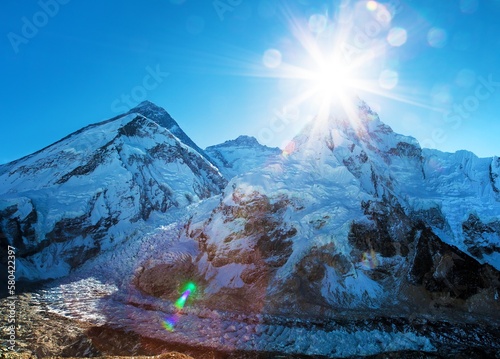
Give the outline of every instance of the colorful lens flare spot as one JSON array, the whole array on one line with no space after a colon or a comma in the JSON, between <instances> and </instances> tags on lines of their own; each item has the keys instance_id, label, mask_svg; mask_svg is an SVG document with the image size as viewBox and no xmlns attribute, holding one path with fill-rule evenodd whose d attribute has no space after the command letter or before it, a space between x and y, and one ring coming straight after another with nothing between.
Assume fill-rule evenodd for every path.
<instances>
[{"instance_id":1,"label":"colorful lens flare spot","mask_svg":"<svg viewBox=\"0 0 500 359\"><path fill-rule=\"evenodd\" d=\"M190 295L196 291L196 286L193 282L188 282L185 286L183 293L179 299L174 303L175 308L179 311L183 309L187 300ZM167 319L163 321L163 327L167 330L173 332L175 326L179 319L179 314L175 313L174 315Z\"/></svg>"},{"instance_id":2,"label":"colorful lens flare spot","mask_svg":"<svg viewBox=\"0 0 500 359\"><path fill-rule=\"evenodd\" d=\"M374 250L371 250L370 253L366 252L363 253L361 263L365 269L375 269L378 265L378 261L377 256Z\"/></svg>"},{"instance_id":3,"label":"colorful lens flare spot","mask_svg":"<svg viewBox=\"0 0 500 359\"><path fill-rule=\"evenodd\" d=\"M196 290L196 285L191 282L186 285L186 286L184 291L180 298L176 301L174 305L178 310L182 310L189 296Z\"/></svg>"},{"instance_id":4,"label":"colorful lens flare spot","mask_svg":"<svg viewBox=\"0 0 500 359\"><path fill-rule=\"evenodd\" d=\"M369 11L373 11L377 10L378 4L376 1L368 1L366 5L366 6Z\"/></svg>"},{"instance_id":5,"label":"colorful lens flare spot","mask_svg":"<svg viewBox=\"0 0 500 359\"><path fill-rule=\"evenodd\" d=\"M184 306L186 301L190 294L190 291L188 290L185 292L184 292L182 296L175 302L175 306L178 310L182 310Z\"/></svg>"},{"instance_id":6,"label":"colorful lens flare spot","mask_svg":"<svg viewBox=\"0 0 500 359\"><path fill-rule=\"evenodd\" d=\"M163 321L163 325L165 329L171 332L175 331L174 330L174 327L177 322L178 318L178 316L174 315L174 316L170 318Z\"/></svg>"},{"instance_id":7,"label":"colorful lens flare spot","mask_svg":"<svg viewBox=\"0 0 500 359\"><path fill-rule=\"evenodd\" d=\"M397 47L402 46L407 40L407 33L405 29L397 27L393 27L389 32L387 38L388 43L392 46Z\"/></svg>"},{"instance_id":8,"label":"colorful lens flare spot","mask_svg":"<svg viewBox=\"0 0 500 359\"><path fill-rule=\"evenodd\" d=\"M309 19L309 28L311 32L316 33L318 34L324 32L327 27L328 22L327 17L321 14L314 14L316 15L312 15Z\"/></svg>"},{"instance_id":9,"label":"colorful lens flare spot","mask_svg":"<svg viewBox=\"0 0 500 359\"><path fill-rule=\"evenodd\" d=\"M427 34L427 38L429 45L435 48L441 48L445 46L447 42L447 33L444 29L438 28L431 28Z\"/></svg>"},{"instance_id":10,"label":"colorful lens flare spot","mask_svg":"<svg viewBox=\"0 0 500 359\"><path fill-rule=\"evenodd\" d=\"M295 143L292 141L288 143L288 144L282 152L282 154L285 158L287 157L295 151Z\"/></svg>"},{"instance_id":11,"label":"colorful lens flare spot","mask_svg":"<svg viewBox=\"0 0 500 359\"><path fill-rule=\"evenodd\" d=\"M267 50L266 50L263 56L263 62L266 67L271 68L276 68L281 64L282 60L282 57L281 52L275 49L269 49Z\"/></svg>"},{"instance_id":12,"label":"colorful lens flare spot","mask_svg":"<svg viewBox=\"0 0 500 359\"><path fill-rule=\"evenodd\" d=\"M398 73L394 71L390 70L384 70L380 75L379 79L379 83L380 87L381 87L388 90L392 89L397 85L398 81Z\"/></svg>"},{"instance_id":13,"label":"colorful lens flare spot","mask_svg":"<svg viewBox=\"0 0 500 359\"><path fill-rule=\"evenodd\" d=\"M194 283L190 282L186 285L186 289L184 290L188 290L192 292L193 294L196 290L196 285Z\"/></svg>"}]
</instances>

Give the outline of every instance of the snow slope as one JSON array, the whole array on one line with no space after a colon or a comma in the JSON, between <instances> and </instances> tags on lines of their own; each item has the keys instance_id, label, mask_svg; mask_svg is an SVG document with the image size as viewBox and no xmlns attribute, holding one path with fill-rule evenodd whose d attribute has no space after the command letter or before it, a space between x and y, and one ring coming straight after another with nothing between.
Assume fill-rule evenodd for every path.
<instances>
[{"instance_id":1,"label":"snow slope","mask_svg":"<svg viewBox=\"0 0 500 359\"><path fill-rule=\"evenodd\" d=\"M283 152L278 148L272 148L259 144L257 140L253 137L245 136L240 136L234 140L230 140L218 145L207 147L205 150L215 164L225 176L227 180L256 168L261 167L277 159Z\"/></svg>"},{"instance_id":2,"label":"snow slope","mask_svg":"<svg viewBox=\"0 0 500 359\"><path fill-rule=\"evenodd\" d=\"M192 148L183 143L168 130L139 113L133 112L111 120L89 126L36 153L0 167L0 226L3 237L18 249L18 278L50 278L62 276L91 257L116 246L131 236L140 228L140 224L154 215L163 213L220 193L226 182L217 169L204 157Z\"/></svg>"}]
</instances>

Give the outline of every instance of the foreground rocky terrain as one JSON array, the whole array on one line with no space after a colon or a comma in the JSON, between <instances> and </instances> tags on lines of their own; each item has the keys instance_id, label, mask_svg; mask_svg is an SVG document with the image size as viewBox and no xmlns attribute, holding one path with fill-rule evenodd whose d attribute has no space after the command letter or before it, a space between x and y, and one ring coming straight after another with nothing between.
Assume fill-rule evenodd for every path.
<instances>
[{"instance_id":1,"label":"foreground rocky terrain","mask_svg":"<svg viewBox=\"0 0 500 359\"><path fill-rule=\"evenodd\" d=\"M192 358L199 359L229 359L244 358L248 359L279 358L327 358L321 355L304 355L263 351L218 350L210 347L191 346L180 343L173 343L141 336L132 331L125 331L106 325L96 326L93 322L73 319L53 312L50 308L51 303L40 301L40 296L26 293L16 296L17 312L16 352L10 352L2 345L0 357L5 358L82 358L86 357L105 358L133 358L184 359ZM359 319L353 320L354 313L344 313L338 319L327 324L321 321L316 322L309 320L298 321L284 318L267 316L263 321L271 321L274 326L280 322L286 327L290 325L310 328L317 326L329 331L343 326L349 331L367 330L377 328L387 331L411 330L427 334L441 342L441 346L434 352L410 351L394 351L376 355L358 356L348 356L348 358L368 358L372 359L393 358L419 359L434 358L500 358L496 346L500 339L497 323L492 323L485 317L483 323L472 322L463 324L420 318L407 319L403 318L390 318L373 317L369 319L367 313L356 313ZM0 299L1 316L6 318L7 306L11 299ZM440 317L436 310L434 318ZM7 328L3 328L3 337Z\"/></svg>"}]
</instances>

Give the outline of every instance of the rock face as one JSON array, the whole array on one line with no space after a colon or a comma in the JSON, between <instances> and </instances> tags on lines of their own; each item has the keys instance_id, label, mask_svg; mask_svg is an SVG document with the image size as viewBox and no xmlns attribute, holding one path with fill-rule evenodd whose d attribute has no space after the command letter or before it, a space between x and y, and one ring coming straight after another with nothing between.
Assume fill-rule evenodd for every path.
<instances>
[{"instance_id":1,"label":"rock face","mask_svg":"<svg viewBox=\"0 0 500 359\"><path fill-rule=\"evenodd\" d=\"M177 126L166 112L149 104L143 104L123 116L87 127L36 153L0 167L0 238L4 249L9 243L17 248L18 274L20 278L35 279L52 278L62 276L101 252L114 247L128 238L155 215L168 214L171 210L184 207L192 203L220 193L226 182L218 170L201 154L175 137L169 130L145 116L150 115L166 125ZM171 119L170 123L164 123L165 116Z\"/></svg>"},{"instance_id":2,"label":"rock face","mask_svg":"<svg viewBox=\"0 0 500 359\"><path fill-rule=\"evenodd\" d=\"M436 305L451 305L459 299L466 300L485 290L496 290L500 283L499 273L488 265L482 265L469 256L465 255L455 247L444 243L428 228L422 224L415 228L416 232L415 260L412 262L408 277L409 282L417 285L421 285L432 294L439 294L445 297L448 302L436 303ZM496 304L492 301L493 306L499 306Z\"/></svg>"}]
</instances>

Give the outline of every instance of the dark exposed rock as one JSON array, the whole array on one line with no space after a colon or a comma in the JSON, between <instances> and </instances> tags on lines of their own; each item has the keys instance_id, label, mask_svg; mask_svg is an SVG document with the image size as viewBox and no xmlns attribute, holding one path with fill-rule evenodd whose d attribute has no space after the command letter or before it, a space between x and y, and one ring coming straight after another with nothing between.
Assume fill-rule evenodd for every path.
<instances>
[{"instance_id":1,"label":"dark exposed rock","mask_svg":"<svg viewBox=\"0 0 500 359\"><path fill-rule=\"evenodd\" d=\"M104 240L111 244L116 239L109 230L120 222L126 225L148 220L154 212L162 214L174 207L180 207L200 199L205 199L221 192L227 182L213 165L193 149L180 142L160 124L140 114L124 124L115 124L116 132L100 143L99 147L93 148L94 143L77 137L84 136L83 132L116 120L121 121L120 117L87 127L68 136L47 149L47 155L39 157L30 167L16 161L2 167L4 175L13 177L22 183L27 175L36 178L46 170L50 175L47 182L36 188L33 197L37 200L25 199L30 202L25 205L23 197L13 198L13 205L3 205L0 214L0 232L7 243L17 248L17 258L39 268L34 255L44 252L45 258L51 257L54 262L61 260L66 261L73 268L80 265L106 247L100 244ZM75 197L82 202L83 214L62 213L53 219L48 216L46 206L35 207L34 203L43 203L62 187L61 193L68 193L65 186L74 192L73 185L84 184L89 195ZM168 183L172 177L163 178L163 173L153 166L154 161L166 163L176 162L192 172L192 181L181 195L175 192L175 183ZM110 183L120 188L108 197L107 180L100 184L102 173L111 162L126 174L113 179ZM161 110L161 114L155 117L160 123L167 122L179 133L183 133L165 111ZM151 148L140 149L148 140L144 142L143 137L164 139ZM142 104L141 109L150 114L159 109L151 104ZM56 147L65 140L69 140L68 149ZM16 213L23 202L22 219ZM122 238L126 238L135 229L127 229ZM136 149L133 141L143 141ZM27 204L31 205L31 212L26 214ZM67 248L66 243L70 243L75 248ZM44 263L44 270L51 265ZM67 162L68 168L60 167ZM54 223L50 228L45 223ZM60 169L50 171L54 166ZM24 158L29 159L38 153ZM73 200L70 196L65 201Z\"/></svg>"},{"instance_id":2,"label":"dark exposed rock","mask_svg":"<svg viewBox=\"0 0 500 359\"><path fill-rule=\"evenodd\" d=\"M7 241L5 242L11 244L18 250L18 255L22 256L26 253L32 250L33 246L36 245L35 229L34 226L38 219L37 212L32 202L28 201L31 206L31 211L23 218L14 215L19 209L17 204L7 207L3 210L0 211L0 236Z\"/></svg>"},{"instance_id":3,"label":"dark exposed rock","mask_svg":"<svg viewBox=\"0 0 500 359\"><path fill-rule=\"evenodd\" d=\"M428 225L436 228L443 229L447 228L447 223L445 218L440 208L436 207L433 207L423 210L414 211L412 214L412 220L417 221L423 221Z\"/></svg>"},{"instance_id":4,"label":"dark exposed rock","mask_svg":"<svg viewBox=\"0 0 500 359\"><path fill-rule=\"evenodd\" d=\"M352 223L349 235L349 240L356 248L360 250L360 253L364 252L368 252L372 250L379 253L383 256L387 257L391 257L397 254L396 247L386 228L382 227L380 232L377 227L376 227L361 223Z\"/></svg>"},{"instance_id":5,"label":"dark exposed rock","mask_svg":"<svg viewBox=\"0 0 500 359\"><path fill-rule=\"evenodd\" d=\"M388 152L389 154L398 156L403 157L412 157L416 158L421 159L422 155L422 151L420 147L406 142L398 142L395 148L391 148Z\"/></svg>"},{"instance_id":6,"label":"dark exposed rock","mask_svg":"<svg viewBox=\"0 0 500 359\"><path fill-rule=\"evenodd\" d=\"M427 227L420 223L415 229L415 235L417 239L415 254L409 274L409 281L415 284L423 285L426 289L432 293L443 293L461 299L468 299L482 289L498 286L500 278L498 271L492 270L490 266L486 265L482 265L474 259L454 247L443 242Z\"/></svg>"},{"instance_id":7,"label":"dark exposed rock","mask_svg":"<svg viewBox=\"0 0 500 359\"><path fill-rule=\"evenodd\" d=\"M148 136L149 132L145 129L148 127L153 128L158 126L150 121L148 121L144 116L139 116L134 119L123 126L118 130L118 135L123 135L129 137L137 136L138 137L143 137Z\"/></svg>"},{"instance_id":8,"label":"dark exposed rock","mask_svg":"<svg viewBox=\"0 0 500 359\"><path fill-rule=\"evenodd\" d=\"M279 267L285 264L292 252L292 242L288 239L296 235L297 231L295 228L287 229L277 228L276 230L272 231L268 234L264 234L260 235L257 241L256 246L259 250L265 260L266 259L268 264L272 266Z\"/></svg>"},{"instance_id":9,"label":"dark exposed rock","mask_svg":"<svg viewBox=\"0 0 500 359\"><path fill-rule=\"evenodd\" d=\"M53 243L59 243L66 242L81 236L85 237L89 236L93 238L92 242L93 246L89 247L85 246L76 246L63 252L64 260L69 264L71 268L75 268L82 264L99 253L101 248L100 241L106 235L105 230L109 226L116 223L116 219L103 219L95 225L90 225L87 216L85 215L74 218L64 218L57 222L52 231L47 234L44 241L40 243L39 247L34 249L31 253L27 253L27 257L36 253ZM110 221L112 223L101 223Z\"/></svg>"},{"instance_id":10,"label":"dark exposed rock","mask_svg":"<svg viewBox=\"0 0 500 359\"><path fill-rule=\"evenodd\" d=\"M113 140L107 144L96 151L93 155L86 163L75 168L71 171L63 175L56 183L58 184L62 184L74 177L86 175L93 172L97 167L104 164L107 159L107 154L109 154L110 149L109 147L113 145Z\"/></svg>"},{"instance_id":11,"label":"dark exposed rock","mask_svg":"<svg viewBox=\"0 0 500 359\"><path fill-rule=\"evenodd\" d=\"M411 227L409 219L400 205L394 198L388 199L385 196L381 202L370 201L363 204L364 212L373 223L352 222L348 240L358 251L356 255L358 256L364 252L368 252L372 250L386 257L392 257L396 255L407 256L409 251L407 237Z\"/></svg>"},{"instance_id":12,"label":"dark exposed rock","mask_svg":"<svg viewBox=\"0 0 500 359\"><path fill-rule=\"evenodd\" d=\"M209 244L211 240L205 232L202 231L192 235L200 243L200 249L208 254L208 259L216 268L231 263L242 263L247 264L265 261L267 266L280 267L286 262L292 251L290 238L294 237L298 232L295 228L281 226L280 216L289 204L289 200L284 197L271 202L268 197L257 192L245 195L234 191L233 198L237 205L230 206L223 204L216 208L213 215L220 212L224 217L224 222L239 219L244 219L243 231L230 234L221 241L226 244L239 239L248 237L252 243L250 251L228 250ZM206 222L208 226L210 219Z\"/></svg>"},{"instance_id":13,"label":"dark exposed rock","mask_svg":"<svg viewBox=\"0 0 500 359\"><path fill-rule=\"evenodd\" d=\"M381 134L389 134L393 130L382 124L371 133L360 131L358 142L374 140L363 145L363 151L352 144L350 157L342 157L343 163L356 178L363 174L363 186L371 178L374 188L363 188L362 198L373 198L361 204L365 216L343 224L351 225L347 243L343 237L339 246L329 231L330 217L326 215L306 217L303 222L294 211L302 209L285 196L267 196L256 191L249 193L233 188L232 201L222 201L203 224L187 222L183 228L185 239L195 239L199 245L198 257L178 259L170 263L160 263L151 258L135 274L133 282L143 293L175 301L183 283L191 280L197 283L201 291L209 284L218 291L199 299L197 305L229 311L289 314L319 318L315 324L308 319L290 324L308 329L335 330L342 328L349 332L364 330L381 330L385 333L414 332L424 335L439 349L437 356L445 355L452 345L456 345L467 355L491 356L500 348L498 333L490 329L476 330L480 325L468 327L464 324L449 324L447 320L459 314L444 311L450 308L465 312L460 318L474 320L477 313L490 315L494 321L498 321L499 272L490 266L483 265L459 249L445 243L433 230L448 228L446 219L438 206L411 214L404 202L405 194L393 192L392 176L376 170L376 161L372 162L365 151L377 153L388 165L394 156L421 158L420 147L402 141L382 155ZM148 166L157 160L165 164L180 160L201 180L192 186L194 193L180 194L190 203L195 195L201 198L207 198L220 191L226 182L217 171L193 150L179 143L170 146L161 142L144 152L128 155L119 142L126 137L148 136L148 129L160 130L156 123L139 116L118 131L119 141L108 143L68 174L62 176L57 183L64 184L73 176L85 176L105 162L108 154L120 155L121 165L134 171L129 189L137 188L139 211L131 221L148 220L153 212L163 212L178 205L174 190L153 176L148 176ZM78 266L97 253L109 228L118 222L119 212L105 214L106 200L97 222L88 218L97 200L105 198L104 190L91 199L86 215L58 220L39 247L30 249L39 251L50 245L75 240L71 248L62 247L64 260L73 267ZM462 227L470 253L479 258L495 252L498 246L490 243L491 236L500 233L500 222L483 223L477 215L470 215ZM24 220L11 218L17 209L6 208L7 220L1 222L0 241L7 243L11 237L23 244L35 235L32 224L38 220L35 209ZM360 312L358 319L349 318L344 324L333 320L332 310L343 308L379 310L384 316L376 319ZM445 313L441 323L394 317L415 308L428 315L437 307ZM61 354L70 355L86 343L79 338ZM106 344L108 336L94 327L88 334ZM217 281L223 282L233 270L241 270L239 276L232 277L230 285L218 287ZM323 245L309 243L310 233L320 233ZM150 113L159 122L172 119L154 112ZM490 178L494 191L497 178L490 165ZM326 145L332 151L336 150L331 133ZM377 116L366 107L360 111L369 117ZM367 267L360 263L365 256L372 260ZM124 340L118 350L132 348ZM79 236L87 240L87 245L78 245ZM270 315L263 319L271 324L276 318ZM421 294L423 298L419 303L411 294ZM228 231L216 227L229 222ZM413 358L416 353L404 353L404 357ZM290 271L280 271L288 263ZM299 251L292 253L296 243ZM451 355L459 356L458 350Z\"/></svg>"},{"instance_id":14,"label":"dark exposed rock","mask_svg":"<svg viewBox=\"0 0 500 359\"><path fill-rule=\"evenodd\" d=\"M474 214L470 214L467 220L461 225L465 236L464 243L466 244L469 251L473 256L479 259L483 259L483 255L490 255L493 253L500 253L500 234L500 219L487 224L483 223L478 216ZM490 237L495 237L499 240L492 243Z\"/></svg>"},{"instance_id":15,"label":"dark exposed rock","mask_svg":"<svg viewBox=\"0 0 500 359\"><path fill-rule=\"evenodd\" d=\"M97 241L96 246L89 248L85 246L77 246L63 252L63 255L67 258L66 261L70 266L72 268L76 268L84 263L88 260L98 255L101 250L101 246Z\"/></svg>"}]
</instances>

